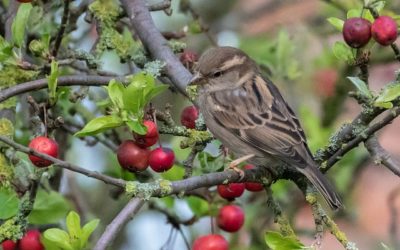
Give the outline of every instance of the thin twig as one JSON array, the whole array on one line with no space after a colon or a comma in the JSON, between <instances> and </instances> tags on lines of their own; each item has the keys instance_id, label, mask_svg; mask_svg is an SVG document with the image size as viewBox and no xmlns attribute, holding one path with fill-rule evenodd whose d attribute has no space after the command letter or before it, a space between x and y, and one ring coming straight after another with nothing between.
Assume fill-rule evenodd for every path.
<instances>
[{"instance_id":1,"label":"thin twig","mask_svg":"<svg viewBox=\"0 0 400 250\"><path fill-rule=\"evenodd\" d=\"M318 202L316 197L315 196L315 192L311 192L307 191L307 195L306 198L307 202L311 204L313 214L316 224L317 228L317 232L322 230L323 229L317 227L321 227L321 223L323 222L329 230L343 246L347 249L348 245L351 244L348 240L345 234L341 231L337 225L326 213L322 207Z\"/></svg>"},{"instance_id":2,"label":"thin twig","mask_svg":"<svg viewBox=\"0 0 400 250\"><path fill-rule=\"evenodd\" d=\"M132 198L128 203L118 214L113 220L106 228L106 229L97 242L93 249L96 250L104 250L113 243L117 235L127 222L131 220L138 212L145 202L144 200L136 198Z\"/></svg>"},{"instance_id":3,"label":"thin twig","mask_svg":"<svg viewBox=\"0 0 400 250\"><path fill-rule=\"evenodd\" d=\"M390 192L388 199L388 204L390 211L390 228L389 230L391 241L393 245L394 249L400 249L400 241L398 238L398 212L396 206L396 200L400 195L400 186Z\"/></svg>"},{"instance_id":4,"label":"thin twig","mask_svg":"<svg viewBox=\"0 0 400 250\"><path fill-rule=\"evenodd\" d=\"M112 77L92 75L74 75L70 76L62 76L58 78L58 86L106 86L110 80L115 79L119 81L125 82L124 77ZM42 89L48 87L47 79L39 79L23 83L4 89L0 91L0 103L14 96L25 93L30 91Z\"/></svg>"},{"instance_id":5,"label":"thin twig","mask_svg":"<svg viewBox=\"0 0 400 250\"><path fill-rule=\"evenodd\" d=\"M152 5L148 6L149 11L156 11L165 10L171 7L171 0L163 0L162 2L156 3Z\"/></svg>"},{"instance_id":6,"label":"thin twig","mask_svg":"<svg viewBox=\"0 0 400 250\"><path fill-rule=\"evenodd\" d=\"M64 37L64 32L66 28L68 22L69 12L69 8L70 0L64 0L64 7L62 19L61 24L55 39L54 46L52 53L52 57L56 57L62 41L63 35Z\"/></svg>"},{"instance_id":7,"label":"thin twig","mask_svg":"<svg viewBox=\"0 0 400 250\"><path fill-rule=\"evenodd\" d=\"M373 136L364 143L367 149L373 158L375 163L378 164L382 164L385 166L395 174L400 177L400 162L399 162L388 153L380 144L376 136Z\"/></svg>"},{"instance_id":8,"label":"thin twig","mask_svg":"<svg viewBox=\"0 0 400 250\"><path fill-rule=\"evenodd\" d=\"M15 149L21 152L39 157L43 159L48 160L52 162L56 165L63 168L76 172L80 173L89 177L97 179L102 181L108 184L114 185L125 189L126 182L122 179L118 179L101 174L95 171L91 171L73 164L67 162L50 156L49 155L40 153L32 149L17 143L5 136L0 136L0 141L1 141L9 145Z\"/></svg>"},{"instance_id":9,"label":"thin twig","mask_svg":"<svg viewBox=\"0 0 400 250\"><path fill-rule=\"evenodd\" d=\"M327 160L326 165L322 169L323 173L329 170L341 157L352 149L356 147L360 143L367 140L373 134L394 120L400 113L400 107L396 107L387 111L385 115L381 119L375 123L369 126L363 131L338 150Z\"/></svg>"}]
</instances>

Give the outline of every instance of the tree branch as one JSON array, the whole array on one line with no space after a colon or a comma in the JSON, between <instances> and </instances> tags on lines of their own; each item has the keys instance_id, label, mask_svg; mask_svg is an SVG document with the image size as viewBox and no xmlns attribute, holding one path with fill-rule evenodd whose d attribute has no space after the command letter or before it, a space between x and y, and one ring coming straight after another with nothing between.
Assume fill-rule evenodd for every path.
<instances>
[{"instance_id":1,"label":"tree branch","mask_svg":"<svg viewBox=\"0 0 400 250\"><path fill-rule=\"evenodd\" d=\"M339 150L338 150L327 160L326 165L322 167L322 171L325 172L329 170L341 157L355 147L360 143L366 140L377 131L385 126L394 120L400 113L400 107L396 107L387 111L385 115L377 122L369 126L364 130L343 146L341 145Z\"/></svg>"},{"instance_id":2,"label":"tree branch","mask_svg":"<svg viewBox=\"0 0 400 250\"><path fill-rule=\"evenodd\" d=\"M108 246L112 244L115 239L117 235L127 222L133 218L141 208L145 202L144 200L136 198L132 198L128 203L119 213L113 220L106 228L106 229L97 242L93 249L96 250L105 250Z\"/></svg>"},{"instance_id":3,"label":"tree branch","mask_svg":"<svg viewBox=\"0 0 400 250\"><path fill-rule=\"evenodd\" d=\"M53 57L56 57L60 46L62 41L63 36L66 28L69 16L69 8L70 0L64 0L64 7L62 19L59 30L56 36L54 46L52 53Z\"/></svg>"},{"instance_id":4,"label":"tree branch","mask_svg":"<svg viewBox=\"0 0 400 250\"><path fill-rule=\"evenodd\" d=\"M400 162L393 158L391 156L380 144L376 136L372 136L372 137L365 142L364 141L365 146L373 158L374 158L374 162L377 164L382 164L384 165L395 174L400 177Z\"/></svg>"},{"instance_id":5,"label":"tree branch","mask_svg":"<svg viewBox=\"0 0 400 250\"><path fill-rule=\"evenodd\" d=\"M254 181L264 178L266 182L270 183L272 179L268 172L264 168L260 168L248 170L244 170L244 177L242 178L236 171L230 170L191 177L191 178L171 182L166 180L158 180L151 183L142 183L133 181L129 182L101 174L95 171L91 171L81 167L36 151L17 143L5 136L0 136L0 141L23 153L30 154L52 162L57 166L82 174L86 176L100 180L107 184L113 185L124 189L131 195L148 198L151 197L162 197L174 194L183 194L181 193L204 187L210 187L224 183Z\"/></svg>"},{"instance_id":6,"label":"tree branch","mask_svg":"<svg viewBox=\"0 0 400 250\"><path fill-rule=\"evenodd\" d=\"M58 86L106 86L111 79L116 79L119 81L125 81L125 77L112 77L92 75L74 75L70 76L62 76L58 78ZM42 89L47 88L48 84L47 79L40 79L36 80L23 83L4 89L0 91L0 103L14 96L25 93L30 91Z\"/></svg>"},{"instance_id":7,"label":"tree branch","mask_svg":"<svg viewBox=\"0 0 400 250\"><path fill-rule=\"evenodd\" d=\"M123 188L125 188L126 183L123 179L118 179L101 174L95 171L91 171L73 164L67 162L50 156L49 155L40 153L32 149L17 143L5 136L0 136L0 141L4 142L12 147L17 150L24 153L33 155L52 162L58 166L75 172L80 173L89 177L97 179L109 184Z\"/></svg>"},{"instance_id":8,"label":"tree branch","mask_svg":"<svg viewBox=\"0 0 400 250\"><path fill-rule=\"evenodd\" d=\"M192 76L188 70L184 67L169 47L167 41L155 26L145 1L143 0L121 0L122 6L125 10L133 27L143 44L147 47L154 59L158 59L166 63L166 71L167 75L171 80L174 85L182 94L186 95L185 88Z\"/></svg>"}]
</instances>

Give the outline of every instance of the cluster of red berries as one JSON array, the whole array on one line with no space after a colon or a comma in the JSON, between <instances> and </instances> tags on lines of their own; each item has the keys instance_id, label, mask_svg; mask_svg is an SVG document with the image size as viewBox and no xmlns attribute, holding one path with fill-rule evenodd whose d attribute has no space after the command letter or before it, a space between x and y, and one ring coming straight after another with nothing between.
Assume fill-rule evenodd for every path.
<instances>
[{"instance_id":1,"label":"cluster of red berries","mask_svg":"<svg viewBox=\"0 0 400 250\"><path fill-rule=\"evenodd\" d=\"M157 143L159 139L159 135L156 124L152 121L145 119L144 124L148 130L145 135L134 134L134 140L126 140L120 145L117 151L117 159L122 168L126 169L133 172L137 172L144 171L149 166L156 172L163 172L168 170L173 166L175 159L175 155L172 149L163 147L159 147L153 150L149 150L149 148ZM181 123L186 127L191 129L195 128L195 122L198 117L198 110L193 106L189 106L184 109L181 114Z\"/></svg>"},{"instance_id":2,"label":"cluster of red berries","mask_svg":"<svg viewBox=\"0 0 400 250\"><path fill-rule=\"evenodd\" d=\"M392 18L388 16L380 16L372 23L368 20L360 17L350 18L345 21L343 28L343 37L345 41L350 47L354 48L358 48L362 47L367 44L372 37L378 43L384 46L387 46L391 44L397 39L398 33L397 25L396 21Z\"/></svg>"},{"instance_id":3,"label":"cluster of red berries","mask_svg":"<svg viewBox=\"0 0 400 250\"><path fill-rule=\"evenodd\" d=\"M1 243L1 246L3 250L17 250L15 249L24 250L44 250L44 247L41 242L40 239L41 233L37 230L28 230L22 238L17 242L15 242L11 240L6 240Z\"/></svg>"},{"instance_id":4,"label":"cluster of red berries","mask_svg":"<svg viewBox=\"0 0 400 250\"><path fill-rule=\"evenodd\" d=\"M119 147L117 151L117 157L118 161L122 168L132 172L140 172L145 170L149 166L156 172L163 172L169 170L173 166L175 159L174 153L171 149L163 147L159 147L153 150L148 149L157 143L159 139L159 135L156 124L152 121L148 120L144 120L144 125L148 129L145 135L134 134L135 140L127 140L122 143Z\"/></svg>"},{"instance_id":5,"label":"cluster of red berries","mask_svg":"<svg viewBox=\"0 0 400 250\"><path fill-rule=\"evenodd\" d=\"M243 225L245 220L245 216L244 212L240 206L232 204L228 204L219 209L217 217L217 224L219 228L227 232L233 233L238 231ZM264 188L261 183L251 182L244 183L232 183L224 185L218 185L217 190L219 195L223 198L231 201L243 194L245 189L249 191L255 192L262 191ZM216 234L210 234L198 238L194 241L193 246L193 250L211 250L215 249L222 250L228 250L228 243L223 236ZM247 165L243 168L251 169L255 167L252 165Z\"/></svg>"}]
</instances>

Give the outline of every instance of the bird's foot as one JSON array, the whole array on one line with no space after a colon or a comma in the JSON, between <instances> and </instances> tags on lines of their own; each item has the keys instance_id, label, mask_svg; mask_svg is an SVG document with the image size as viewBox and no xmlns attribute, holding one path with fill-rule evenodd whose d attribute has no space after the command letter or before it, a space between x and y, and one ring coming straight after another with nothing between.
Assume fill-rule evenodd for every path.
<instances>
[{"instance_id":1,"label":"bird's foot","mask_svg":"<svg viewBox=\"0 0 400 250\"><path fill-rule=\"evenodd\" d=\"M244 177L245 175L243 170L237 167L240 164L255 156L254 154L249 154L234 160L228 165L228 169L230 169L238 173L240 177L239 180L240 182Z\"/></svg>"}]
</instances>

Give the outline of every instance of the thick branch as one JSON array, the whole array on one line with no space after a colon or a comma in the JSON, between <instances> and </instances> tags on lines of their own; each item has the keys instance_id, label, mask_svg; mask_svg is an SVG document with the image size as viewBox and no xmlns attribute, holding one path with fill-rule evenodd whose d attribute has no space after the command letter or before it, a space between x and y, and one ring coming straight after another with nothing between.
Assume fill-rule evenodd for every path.
<instances>
[{"instance_id":1,"label":"thick branch","mask_svg":"<svg viewBox=\"0 0 400 250\"><path fill-rule=\"evenodd\" d=\"M121 0L122 5L128 15L130 21L141 41L150 52L154 58L163 61L167 64L166 67L167 74L175 86L181 93L185 94L185 89L187 84L192 77L190 73L181 63L169 47L166 39L162 35L156 27L152 19L145 1L143 0Z\"/></svg>"},{"instance_id":2,"label":"thick branch","mask_svg":"<svg viewBox=\"0 0 400 250\"><path fill-rule=\"evenodd\" d=\"M126 223L133 218L143 205L146 201L136 198L132 198L129 202L119 213L113 220L106 228L106 229L97 242L93 250L104 250L113 243L117 235Z\"/></svg>"},{"instance_id":3,"label":"thick branch","mask_svg":"<svg viewBox=\"0 0 400 250\"><path fill-rule=\"evenodd\" d=\"M382 164L384 165L395 174L400 177L400 162L393 158L391 156L380 144L376 136L373 136L365 142L364 143L367 149L371 155L374 159L375 164Z\"/></svg>"},{"instance_id":4,"label":"thick branch","mask_svg":"<svg viewBox=\"0 0 400 250\"><path fill-rule=\"evenodd\" d=\"M108 85L108 82L112 79L116 79L120 81L124 81L124 77L118 77L120 78L102 76L92 75L75 75L71 76L62 76L58 78L58 86L103 86ZM4 89L0 91L0 103L14 96L25 93L30 91L42 89L47 88L48 84L47 79L40 79L32 81L23 83Z\"/></svg>"}]
</instances>

